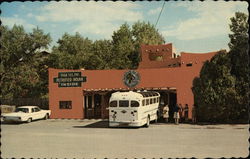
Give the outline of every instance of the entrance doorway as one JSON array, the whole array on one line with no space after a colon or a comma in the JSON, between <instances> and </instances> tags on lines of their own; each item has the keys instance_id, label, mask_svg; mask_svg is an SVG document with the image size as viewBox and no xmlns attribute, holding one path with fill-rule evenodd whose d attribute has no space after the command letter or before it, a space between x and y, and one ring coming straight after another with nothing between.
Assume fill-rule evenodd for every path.
<instances>
[{"instance_id":1,"label":"entrance doorway","mask_svg":"<svg viewBox=\"0 0 250 159\"><path fill-rule=\"evenodd\" d=\"M97 119L101 118L101 104L102 100L101 95L97 94L86 94L84 97L84 109L85 114L84 114L86 119Z\"/></svg>"},{"instance_id":2,"label":"entrance doorway","mask_svg":"<svg viewBox=\"0 0 250 159\"><path fill-rule=\"evenodd\" d=\"M174 114L173 109L177 102L177 98L176 91L171 91L165 90L167 91L158 91L160 94L161 95L160 100L160 106L163 106L168 105L169 109L169 120L170 122L174 121L173 116Z\"/></svg>"},{"instance_id":3,"label":"entrance doorway","mask_svg":"<svg viewBox=\"0 0 250 159\"><path fill-rule=\"evenodd\" d=\"M111 95L111 92L84 92L84 118L87 119L108 119L109 115L108 113L109 107L109 99Z\"/></svg>"}]
</instances>

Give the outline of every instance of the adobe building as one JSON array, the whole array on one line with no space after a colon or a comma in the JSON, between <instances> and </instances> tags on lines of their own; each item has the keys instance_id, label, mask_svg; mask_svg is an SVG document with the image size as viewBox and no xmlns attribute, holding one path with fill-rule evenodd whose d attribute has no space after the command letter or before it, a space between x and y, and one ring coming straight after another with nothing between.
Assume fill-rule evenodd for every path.
<instances>
[{"instance_id":1,"label":"adobe building","mask_svg":"<svg viewBox=\"0 0 250 159\"><path fill-rule=\"evenodd\" d=\"M189 53L181 52L178 56L176 53L171 43L167 44L161 45L142 45L140 49L141 59L138 69L134 70L75 70L57 69L49 68L49 107L52 113L51 118L85 119L98 118L103 119L108 118L109 100L112 93L118 91L127 91L131 90L135 91L144 90L153 90L159 92L161 95L161 104L168 104L170 109L170 118L173 113L172 108L176 103L181 104L183 108L186 104L188 107L188 118L192 119L192 110L194 102L193 94L191 89L194 77L198 77L204 62L211 59L217 52L203 53Z\"/></svg>"}]
</instances>

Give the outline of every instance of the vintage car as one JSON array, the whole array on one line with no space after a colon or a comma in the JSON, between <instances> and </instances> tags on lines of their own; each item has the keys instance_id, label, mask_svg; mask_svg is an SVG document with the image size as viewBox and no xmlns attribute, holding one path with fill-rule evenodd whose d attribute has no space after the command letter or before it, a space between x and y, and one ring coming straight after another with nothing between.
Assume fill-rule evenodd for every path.
<instances>
[{"instance_id":1,"label":"vintage car","mask_svg":"<svg viewBox=\"0 0 250 159\"><path fill-rule=\"evenodd\" d=\"M21 106L16 109L15 112L11 113L2 114L2 117L3 121L8 122L28 122L28 123L34 120L43 119L48 119L51 113L51 111L49 110L43 110L36 106Z\"/></svg>"}]
</instances>

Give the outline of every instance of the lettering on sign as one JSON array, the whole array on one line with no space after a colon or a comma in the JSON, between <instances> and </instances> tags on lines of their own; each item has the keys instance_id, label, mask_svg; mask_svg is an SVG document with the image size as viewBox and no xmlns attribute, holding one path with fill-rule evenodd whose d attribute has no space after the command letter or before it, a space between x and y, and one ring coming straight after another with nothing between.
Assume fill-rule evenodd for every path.
<instances>
[{"instance_id":1,"label":"lettering on sign","mask_svg":"<svg viewBox=\"0 0 250 159\"><path fill-rule=\"evenodd\" d=\"M58 87L81 87L82 82L86 82L86 76L82 76L81 73L82 72L59 72L58 75L58 77L54 78L54 83L58 83Z\"/></svg>"}]
</instances>

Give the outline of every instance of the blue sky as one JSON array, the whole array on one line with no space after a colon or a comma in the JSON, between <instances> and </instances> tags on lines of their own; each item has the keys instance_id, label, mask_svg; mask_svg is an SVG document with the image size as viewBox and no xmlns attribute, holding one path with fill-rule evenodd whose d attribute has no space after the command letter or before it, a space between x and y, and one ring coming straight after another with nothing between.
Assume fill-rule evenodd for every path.
<instances>
[{"instance_id":1,"label":"blue sky","mask_svg":"<svg viewBox=\"0 0 250 159\"><path fill-rule=\"evenodd\" d=\"M126 22L131 25L137 21L146 21L155 24L164 1L146 2L147 1L128 2L93 2L78 1L70 2L62 2L13 2L9 3L5 2L1 4L1 17L2 25L7 25L11 27L15 24L24 26L25 30L28 32L32 31L32 28L37 27L43 29L45 33L50 33L53 40L52 45L56 45L57 40L66 32L70 34L74 34L78 32L83 36L93 40L100 39L111 39L112 33L119 28L120 25ZM191 52L198 53L214 51L222 49L228 49L228 44L229 40L228 35L230 32L229 27L230 19L237 10L248 14L247 8L249 3L245 2L226 2L222 1L216 2L212 1L200 2L180 1L178 2L172 1L170 2L166 2L162 13L158 23L157 28L164 37L167 43L173 43L173 44L178 52Z\"/></svg>"}]
</instances>

